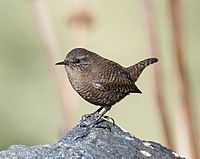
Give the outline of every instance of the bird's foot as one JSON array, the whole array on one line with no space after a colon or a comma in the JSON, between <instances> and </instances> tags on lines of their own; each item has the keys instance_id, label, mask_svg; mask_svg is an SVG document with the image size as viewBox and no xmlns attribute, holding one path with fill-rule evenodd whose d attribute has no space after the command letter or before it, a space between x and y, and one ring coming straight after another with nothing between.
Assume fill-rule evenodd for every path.
<instances>
[{"instance_id":1,"label":"bird's foot","mask_svg":"<svg viewBox=\"0 0 200 159\"><path fill-rule=\"evenodd\" d=\"M102 118L105 120L109 121L110 119L114 127L115 123L115 122L113 118L109 116L104 115Z\"/></svg>"},{"instance_id":2,"label":"bird's foot","mask_svg":"<svg viewBox=\"0 0 200 159\"><path fill-rule=\"evenodd\" d=\"M96 119L100 114L96 112L94 112L90 114L86 114L81 117L81 120L84 120L93 116L95 116Z\"/></svg>"},{"instance_id":3,"label":"bird's foot","mask_svg":"<svg viewBox=\"0 0 200 159\"><path fill-rule=\"evenodd\" d=\"M81 120L85 120L87 118L91 117L91 114L84 114L81 118Z\"/></svg>"},{"instance_id":4,"label":"bird's foot","mask_svg":"<svg viewBox=\"0 0 200 159\"><path fill-rule=\"evenodd\" d=\"M111 133L111 129L110 125L106 124L108 123L104 124L99 124L105 122L105 120L99 120L101 121L90 123L92 124L86 125L87 124L83 125L79 125L82 127L86 127L86 128L83 134L82 135L75 138L76 140L80 138L82 139L83 138L87 136L94 127L97 128L108 129Z\"/></svg>"},{"instance_id":5,"label":"bird's foot","mask_svg":"<svg viewBox=\"0 0 200 159\"><path fill-rule=\"evenodd\" d=\"M99 125L99 123L95 125L96 128L109 129L110 133L111 131L111 127L107 124L103 125Z\"/></svg>"},{"instance_id":6,"label":"bird's foot","mask_svg":"<svg viewBox=\"0 0 200 159\"><path fill-rule=\"evenodd\" d=\"M84 120L93 116L96 118L99 117L100 114L96 113L92 113L90 114L86 114L81 117L81 120ZM114 127L115 123L115 122L113 118L109 116L104 115L102 118L105 120L109 121L110 119L113 124Z\"/></svg>"},{"instance_id":7,"label":"bird's foot","mask_svg":"<svg viewBox=\"0 0 200 159\"><path fill-rule=\"evenodd\" d=\"M102 121L101 119L98 123L97 121L95 125L99 125L98 124L103 122L111 120L109 121L111 121L113 126L115 125L115 122L113 118L109 116L104 115L103 117L102 115ZM82 120L85 120L89 118L90 117L94 117L94 119L98 118L99 116L99 114L97 113L93 113L91 114L87 114L82 116ZM84 122L82 122L80 126L83 127L89 126L91 124L87 124Z\"/></svg>"}]
</instances>

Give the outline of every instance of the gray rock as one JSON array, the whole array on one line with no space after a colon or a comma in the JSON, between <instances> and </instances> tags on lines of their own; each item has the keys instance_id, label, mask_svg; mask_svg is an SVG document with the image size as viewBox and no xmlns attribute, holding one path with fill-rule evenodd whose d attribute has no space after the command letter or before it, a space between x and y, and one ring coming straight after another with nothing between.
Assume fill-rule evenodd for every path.
<instances>
[{"instance_id":1,"label":"gray rock","mask_svg":"<svg viewBox=\"0 0 200 159\"><path fill-rule=\"evenodd\" d=\"M75 127L64 136L61 140L56 143L52 144L38 145L29 147L22 145L14 145L10 146L7 150L0 152L0 158L3 159L50 159L60 159L64 158L77 159L107 159L105 158L114 159L122 158L126 159L130 158L137 159L172 159L181 158L173 151L157 143L148 141L144 141L137 138L124 131L119 127L110 122L102 120L102 122L98 124L98 127L93 128L90 132L86 137L80 138L87 128L82 126L91 123L94 119L94 117L88 117L83 120Z\"/></svg>"}]
</instances>

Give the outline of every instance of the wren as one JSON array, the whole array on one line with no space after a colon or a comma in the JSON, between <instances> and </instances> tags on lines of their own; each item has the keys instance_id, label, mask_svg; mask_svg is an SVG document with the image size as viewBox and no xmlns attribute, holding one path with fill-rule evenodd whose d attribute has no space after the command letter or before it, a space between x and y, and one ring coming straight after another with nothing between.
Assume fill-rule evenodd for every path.
<instances>
[{"instance_id":1,"label":"wren","mask_svg":"<svg viewBox=\"0 0 200 159\"><path fill-rule=\"evenodd\" d=\"M144 69L149 65L154 63L159 60L156 58L148 58L133 65L128 67L124 67L117 63L108 59L102 57L95 53L83 48L75 48L68 53L64 61L56 63L56 65L64 65L70 82L75 91L84 99L90 103L101 107L92 114L98 113L97 119L93 123L89 124L91 129L101 118L106 112L110 110L113 105L131 93L143 93L139 89L135 84L135 83ZM100 115L99 113L103 108L105 109Z\"/></svg>"}]
</instances>

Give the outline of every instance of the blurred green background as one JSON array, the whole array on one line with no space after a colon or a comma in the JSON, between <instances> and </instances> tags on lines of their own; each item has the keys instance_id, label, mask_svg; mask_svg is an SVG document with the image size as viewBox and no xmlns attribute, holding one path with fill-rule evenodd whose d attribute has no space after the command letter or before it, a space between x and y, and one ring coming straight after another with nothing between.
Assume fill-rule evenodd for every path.
<instances>
[{"instance_id":1,"label":"blurred green background","mask_svg":"<svg viewBox=\"0 0 200 159\"><path fill-rule=\"evenodd\" d=\"M18 1L8 0L0 0L0 130L0 150L5 149L13 144L19 144L32 145L56 142L61 137L60 134L62 128L61 115L59 104L58 97L53 80L38 34L35 22L31 8L30 0L22 0ZM125 1L115 0L95 0L89 2L89 9L93 18L93 22L88 31L86 41L86 48L96 52L105 57L120 63L124 66L128 66L137 62L149 56L148 42L142 13L141 6L138 0L129 0ZM115 106L112 109L108 114L113 117L118 125L138 137L145 140L152 140L163 144L163 139L154 95L152 89L154 88L152 78L153 72L150 66L144 72L138 81L137 85L143 93L142 95L135 94L127 97ZM165 92L168 106L167 108L172 128L174 125L174 119L176 115L179 102L179 96L177 93L177 80L175 75L176 71L171 47L172 43L171 38L171 28L169 13L168 2L163 0L154 0L153 2L157 19L157 24L159 40L161 47L161 58L159 61L163 67L163 75ZM199 13L200 0L194 0L192 1L184 1L184 14L185 20L184 25L186 59L186 63L189 74L189 79L191 95L194 107L194 112L197 117L198 123L200 123L200 108L197 106L200 105L200 69L199 65L200 57L200 47L199 43L200 39L200 22ZM47 0L45 1L62 53L63 59L67 52L72 49L69 43L69 26L67 23L67 18L72 6L73 1L59 0ZM73 125L77 123L82 115L92 112L97 108L78 97L79 105L77 112L74 114ZM57 69L64 69L59 66ZM200 128L200 124L196 127Z\"/></svg>"}]
</instances>

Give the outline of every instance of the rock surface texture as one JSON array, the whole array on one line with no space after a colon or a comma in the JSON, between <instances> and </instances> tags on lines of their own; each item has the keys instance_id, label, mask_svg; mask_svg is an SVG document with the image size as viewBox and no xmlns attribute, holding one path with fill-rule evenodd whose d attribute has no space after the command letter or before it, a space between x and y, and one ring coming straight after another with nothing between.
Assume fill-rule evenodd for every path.
<instances>
[{"instance_id":1,"label":"rock surface texture","mask_svg":"<svg viewBox=\"0 0 200 159\"><path fill-rule=\"evenodd\" d=\"M87 136L83 138L79 138L87 128L82 125L86 125L94 121L94 117L88 117L83 120L75 127L64 136L61 140L56 143L51 144L39 145L29 147L22 145L14 145L10 146L7 150L0 152L0 159L41 159L60 159L64 158L77 159L122 159L120 158L127 159L173 159L182 158L176 152L165 147L157 143L149 141L144 141L137 138L124 131L116 125L114 125L110 122L104 121L98 124L98 127L93 128Z\"/></svg>"}]
</instances>

